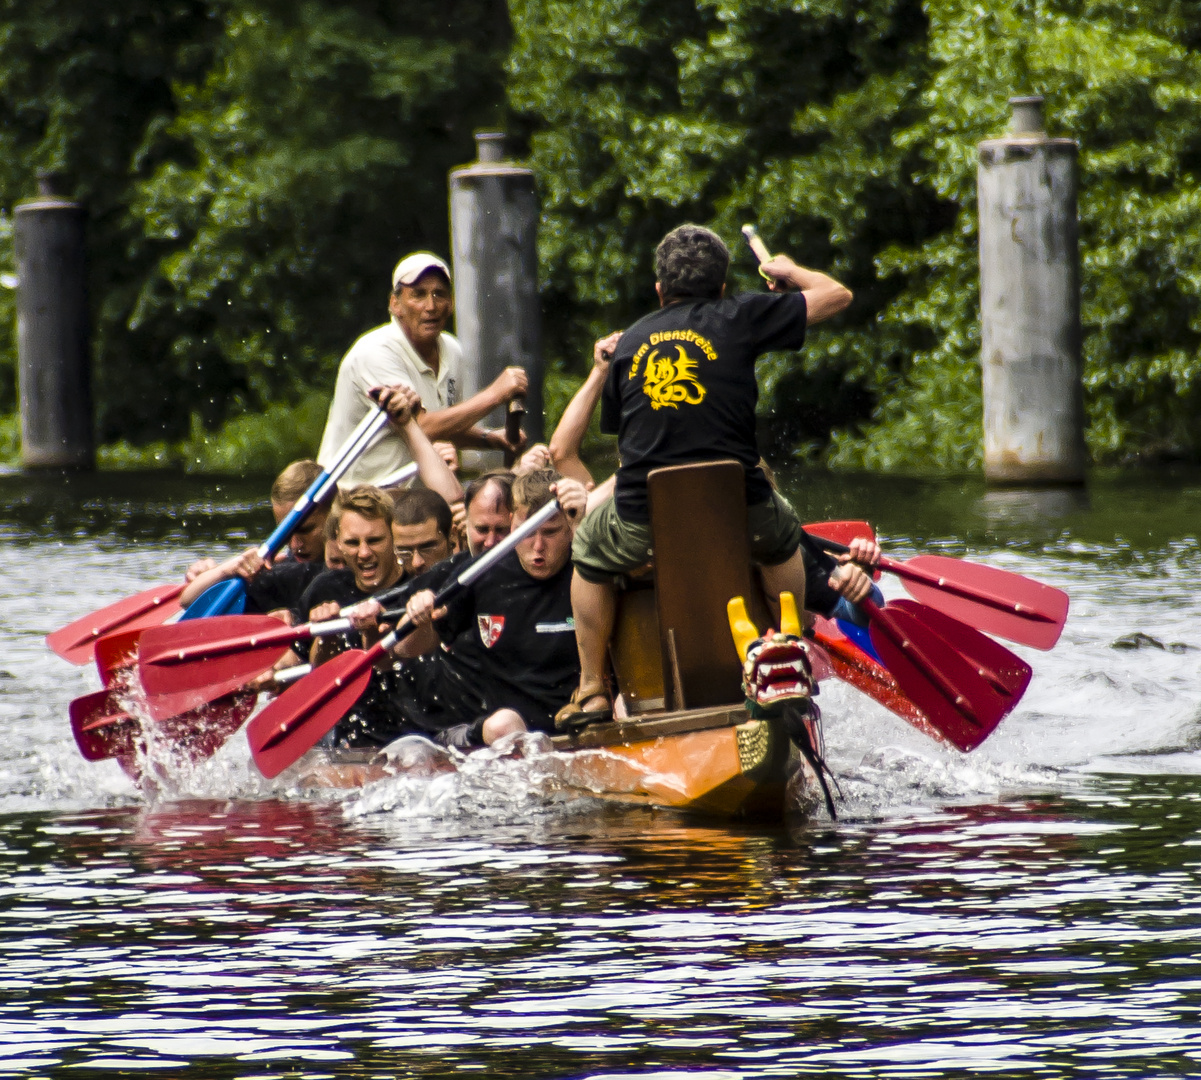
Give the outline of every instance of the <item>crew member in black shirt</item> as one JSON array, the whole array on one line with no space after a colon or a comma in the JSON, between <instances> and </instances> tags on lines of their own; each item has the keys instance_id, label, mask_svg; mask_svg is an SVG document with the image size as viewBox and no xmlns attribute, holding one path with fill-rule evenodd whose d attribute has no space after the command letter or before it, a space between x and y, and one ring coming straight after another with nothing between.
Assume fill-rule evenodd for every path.
<instances>
[{"instance_id":1,"label":"crew member in black shirt","mask_svg":"<svg viewBox=\"0 0 1201 1080\"><path fill-rule=\"evenodd\" d=\"M850 291L827 275L802 268L785 256L776 256L762 266L772 280L772 293L725 297L729 250L715 233L695 225L682 225L667 235L656 249L655 265L660 308L626 330L617 343L602 396L601 431L617 434L620 461L614 498L589 513L574 539L572 601L581 665L580 685L557 717L567 724L582 714L600 719L612 707L604 683L605 654L615 615L614 577L644 565L652 555L646 489L647 473L658 467L733 458L744 467L752 557L760 565L765 589L773 604L782 590L805 596L805 573L799 522L787 502L775 493L759 466L754 417L758 396L754 362L766 351L800 349L807 327L841 312L852 300ZM853 593L870 588L870 578L848 570L843 587Z\"/></svg>"},{"instance_id":2,"label":"crew member in black shirt","mask_svg":"<svg viewBox=\"0 0 1201 1080\"><path fill-rule=\"evenodd\" d=\"M328 534L336 540L348 568L326 571L317 577L302 596L296 615L297 621L322 621L338 618L341 610L393 589L402 583L405 575L395 551L393 536L393 501L387 493L370 485L361 485L337 495L327 521ZM353 709L326 738L331 746L383 745L396 738L403 720L389 708L395 672L378 668ZM314 639L308 658L315 668L347 648L367 648L379 638L381 632L373 625L364 625L359 631Z\"/></svg>"},{"instance_id":3,"label":"crew member in black shirt","mask_svg":"<svg viewBox=\"0 0 1201 1080\"><path fill-rule=\"evenodd\" d=\"M434 610L434 592L427 590L414 594L408 605L408 615L418 629L397 646L397 654L409 658L432 652L442 680L409 717L419 731L439 732L442 741L461 747L489 744L507 734L533 729L551 731L554 713L569 697L578 680L578 657L571 611L571 539L588 499L584 486L547 469L519 476L512 484L512 524L515 528L557 496L564 510L515 548L514 552L472 583L445 608Z\"/></svg>"}]
</instances>

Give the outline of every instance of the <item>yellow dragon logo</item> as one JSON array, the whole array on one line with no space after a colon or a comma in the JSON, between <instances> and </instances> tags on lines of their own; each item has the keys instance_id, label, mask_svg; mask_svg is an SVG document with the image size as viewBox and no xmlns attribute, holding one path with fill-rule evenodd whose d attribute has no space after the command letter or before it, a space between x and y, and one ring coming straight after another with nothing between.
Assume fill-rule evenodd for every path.
<instances>
[{"instance_id":1,"label":"yellow dragon logo","mask_svg":"<svg viewBox=\"0 0 1201 1080\"><path fill-rule=\"evenodd\" d=\"M643 392L650 398L654 411L663 407L678 408L680 403L696 405L702 402L706 394L706 390L696 377L695 372L698 362L689 357L682 346L676 345L677 359L673 360L654 351L648 355L644 371Z\"/></svg>"}]
</instances>

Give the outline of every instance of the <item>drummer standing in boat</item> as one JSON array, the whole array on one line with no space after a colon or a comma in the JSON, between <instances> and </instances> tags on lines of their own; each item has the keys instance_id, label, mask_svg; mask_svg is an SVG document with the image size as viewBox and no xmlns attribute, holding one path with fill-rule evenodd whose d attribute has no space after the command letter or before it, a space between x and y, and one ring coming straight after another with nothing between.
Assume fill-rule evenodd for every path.
<instances>
[{"instance_id":1,"label":"drummer standing in boat","mask_svg":"<svg viewBox=\"0 0 1201 1080\"><path fill-rule=\"evenodd\" d=\"M524 394L529 380L521 367L507 367L492 384L465 401L460 400L462 384L462 350L457 340L445 330L454 308L450 269L444 261L430 253L413 253L394 267L389 305L390 321L362 335L343 357L317 461L326 466L371 407L370 390L404 383L420 396L423 410L418 422L430 441L445 440L462 447L516 451L521 447L509 445L503 429L485 430L477 425L492 409ZM343 478L343 486L378 482L412 460L402 439L386 437L359 457Z\"/></svg>"},{"instance_id":2,"label":"drummer standing in boat","mask_svg":"<svg viewBox=\"0 0 1201 1080\"><path fill-rule=\"evenodd\" d=\"M557 724L571 724L583 714L600 718L612 707L604 681L606 649L614 624L616 578L646 564L652 557L647 491L647 475L655 468L732 458L743 464L746 479L747 523L752 557L760 567L765 591L778 617L778 594L805 595L807 552L801 547L802 529L790 505L774 491L759 465L755 415L758 396L754 361L769 350L800 350L808 327L840 313L852 300L852 292L826 274L802 268L782 254L762 265L772 280L772 293L725 297L729 252L722 240L708 229L686 223L669 233L656 249L655 267L660 308L632 325L618 340L602 395L601 431L618 435L619 466L614 498L591 511L577 530L573 544L572 605L581 663L581 682L572 700L556 717ZM872 584L866 575L848 565L831 582L852 602L863 598Z\"/></svg>"}]
</instances>

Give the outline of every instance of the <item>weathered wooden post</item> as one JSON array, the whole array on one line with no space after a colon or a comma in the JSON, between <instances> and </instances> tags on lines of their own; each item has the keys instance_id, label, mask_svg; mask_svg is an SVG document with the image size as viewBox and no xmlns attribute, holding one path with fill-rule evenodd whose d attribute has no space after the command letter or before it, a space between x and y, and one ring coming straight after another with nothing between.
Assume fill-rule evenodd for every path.
<instances>
[{"instance_id":1,"label":"weathered wooden post","mask_svg":"<svg viewBox=\"0 0 1201 1080\"><path fill-rule=\"evenodd\" d=\"M464 398L492 382L506 366L522 366L529 376L524 428L531 444L543 438L541 330L536 239L539 211L532 170L504 160L503 132L476 133L478 161L450 173L451 240L456 301L456 331L464 350ZM489 420L490 426L502 426L506 418L500 409Z\"/></svg>"},{"instance_id":2,"label":"weathered wooden post","mask_svg":"<svg viewBox=\"0 0 1201 1080\"><path fill-rule=\"evenodd\" d=\"M1047 137L1043 127L1041 97L1011 98L1012 118L1007 135L979 143L978 185L985 477L988 481L1006 483L1081 483L1085 478L1081 360L1079 265L1077 242L1077 144L1071 139Z\"/></svg>"},{"instance_id":3,"label":"weathered wooden post","mask_svg":"<svg viewBox=\"0 0 1201 1080\"><path fill-rule=\"evenodd\" d=\"M52 177L39 175L39 196L19 203L14 207L14 241L17 263L17 341L23 465L28 468L63 468L86 469L94 468L94 439L91 394L84 235L85 212L79 204L54 193Z\"/></svg>"}]
</instances>

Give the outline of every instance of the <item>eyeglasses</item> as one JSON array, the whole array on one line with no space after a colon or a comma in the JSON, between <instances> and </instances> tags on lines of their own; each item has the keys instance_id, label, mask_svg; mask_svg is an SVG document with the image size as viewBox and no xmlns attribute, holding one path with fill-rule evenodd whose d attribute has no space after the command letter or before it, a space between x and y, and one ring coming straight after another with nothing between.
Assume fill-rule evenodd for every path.
<instances>
[{"instance_id":1,"label":"eyeglasses","mask_svg":"<svg viewBox=\"0 0 1201 1080\"><path fill-rule=\"evenodd\" d=\"M421 555L423 559L432 556L445 546L447 541L440 537L412 547L396 547L396 554L403 561L411 561L415 555Z\"/></svg>"}]
</instances>

